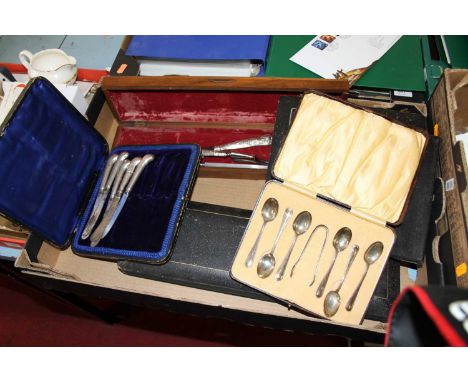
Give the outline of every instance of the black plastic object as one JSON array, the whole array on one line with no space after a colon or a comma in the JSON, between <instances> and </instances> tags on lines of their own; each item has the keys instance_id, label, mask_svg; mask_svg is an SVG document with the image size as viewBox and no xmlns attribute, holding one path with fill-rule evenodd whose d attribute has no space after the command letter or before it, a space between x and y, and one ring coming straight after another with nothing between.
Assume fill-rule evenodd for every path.
<instances>
[{"instance_id":1,"label":"black plastic object","mask_svg":"<svg viewBox=\"0 0 468 382\"><path fill-rule=\"evenodd\" d=\"M444 287L438 286L422 287L414 286L404 290L398 297L391 310L385 343L388 346L468 346L468 290L451 286Z\"/></svg>"}]
</instances>

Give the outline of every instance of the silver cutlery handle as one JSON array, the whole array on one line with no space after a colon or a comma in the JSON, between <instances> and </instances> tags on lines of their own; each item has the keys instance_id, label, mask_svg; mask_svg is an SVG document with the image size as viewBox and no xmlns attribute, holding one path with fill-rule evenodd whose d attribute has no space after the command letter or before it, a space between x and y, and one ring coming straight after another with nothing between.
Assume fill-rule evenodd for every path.
<instances>
[{"instance_id":1,"label":"silver cutlery handle","mask_svg":"<svg viewBox=\"0 0 468 382\"><path fill-rule=\"evenodd\" d=\"M130 160L124 160L119 169L114 181L111 193L111 199L114 199L117 194L123 177L127 169L130 164Z\"/></svg>"},{"instance_id":2,"label":"silver cutlery handle","mask_svg":"<svg viewBox=\"0 0 468 382\"><path fill-rule=\"evenodd\" d=\"M106 191L107 185L107 180L112 169L118 158L118 154L113 154L108 160L106 165L105 168L102 179L99 191L102 193Z\"/></svg>"},{"instance_id":3,"label":"silver cutlery handle","mask_svg":"<svg viewBox=\"0 0 468 382\"><path fill-rule=\"evenodd\" d=\"M101 210L106 197L111 186L108 182L109 175L112 169L117 166L116 163L118 159L118 154L113 154L108 160L105 168L100 186L98 195L95 200L93 208L89 218L82 233L82 239L84 240L89 237L92 230L100 215Z\"/></svg>"},{"instance_id":4,"label":"silver cutlery handle","mask_svg":"<svg viewBox=\"0 0 468 382\"><path fill-rule=\"evenodd\" d=\"M280 228L277 235L275 239L275 241L270 253L274 254L280 238L286 227L288 222L291 217L293 213L293 211L291 208L287 208L284 213Z\"/></svg>"},{"instance_id":5,"label":"silver cutlery handle","mask_svg":"<svg viewBox=\"0 0 468 382\"><path fill-rule=\"evenodd\" d=\"M266 146L271 145L272 141L272 136L268 135L259 137L246 139L221 145L215 146L213 148L214 151L220 151L238 149L253 147L262 146Z\"/></svg>"},{"instance_id":6,"label":"silver cutlery handle","mask_svg":"<svg viewBox=\"0 0 468 382\"><path fill-rule=\"evenodd\" d=\"M284 259L279 268L274 278L278 281L282 280L283 277L288 263L294 247L297 241L298 237L297 233L288 250L287 254Z\"/></svg>"},{"instance_id":7,"label":"silver cutlery handle","mask_svg":"<svg viewBox=\"0 0 468 382\"><path fill-rule=\"evenodd\" d=\"M337 294L339 292L346 278L354 260L356 256L359 251L359 247L358 245L354 245L349 256L347 266L343 276L337 289L336 290Z\"/></svg>"},{"instance_id":8,"label":"silver cutlery handle","mask_svg":"<svg viewBox=\"0 0 468 382\"><path fill-rule=\"evenodd\" d=\"M126 171L120 184L118 188L116 196L119 197L123 194L128 183L133 174L134 174L135 170L141 161L143 159L139 157L135 157L137 158L133 158L128 166Z\"/></svg>"},{"instance_id":9,"label":"silver cutlery handle","mask_svg":"<svg viewBox=\"0 0 468 382\"><path fill-rule=\"evenodd\" d=\"M152 161L153 161L154 157L152 154L146 154L141 160L135 170L125 190L125 193L129 194L133 188L134 185L142 172L147 165Z\"/></svg>"},{"instance_id":10,"label":"silver cutlery handle","mask_svg":"<svg viewBox=\"0 0 468 382\"><path fill-rule=\"evenodd\" d=\"M229 153L225 152L219 152L214 150L206 149L202 149L202 156L205 157L228 157L229 155Z\"/></svg>"},{"instance_id":11,"label":"silver cutlery handle","mask_svg":"<svg viewBox=\"0 0 468 382\"><path fill-rule=\"evenodd\" d=\"M331 264L326 274L322 280L316 292L316 296L319 297L321 297L322 296L328 282L328 280L338 255L338 250L335 250L335 255Z\"/></svg>"},{"instance_id":12,"label":"silver cutlery handle","mask_svg":"<svg viewBox=\"0 0 468 382\"><path fill-rule=\"evenodd\" d=\"M129 154L128 152L123 152L118 155L118 156L117 160L114 165L107 180L106 186L106 190L109 191L110 190L117 175L124 161L128 158Z\"/></svg>"},{"instance_id":13,"label":"silver cutlery handle","mask_svg":"<svg viewBox=\"0 0 468 382\"><path fill-rule=\"evenodd\" d=\"M253 265L256 253L258 249L258 246L262 236L267 223L269 222L265 221L263 223L260 231L253 246L250 251L246 259L245 264L246 267L249 268Z\"/></svg>"},{"instance_id":14,"label":"silver cutlery handle","mask_svg":"<svg viewBox=\"0 0 468 382\"><path fill-rule=\"evenodd\" d=\"M353 307L358 294L366 276L369 269L369 265L367 265L366 270L361 279L356 289L346 305L346 309L347 311L351 311Z\"/></svg>"}]
</instances>

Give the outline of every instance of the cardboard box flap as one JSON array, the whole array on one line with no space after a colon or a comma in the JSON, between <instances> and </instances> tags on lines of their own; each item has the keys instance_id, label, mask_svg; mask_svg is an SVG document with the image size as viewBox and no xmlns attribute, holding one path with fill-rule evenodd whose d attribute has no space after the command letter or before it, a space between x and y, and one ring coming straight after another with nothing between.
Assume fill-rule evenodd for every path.
<instances>
[{"instance_id":1,"label":"cardboard box flap","mask_svg":"<svg viewBox=\"0 0 468 382\"><path fill-rule=\"evenodd\" d=\"M319 194L350 206L352 210L375 219L392 223L399 221L415 176L427 138L420 132L407 128L375 114L312 92L304 96L292 126L273 170L275 177L315 194Z\"/></svg>"},{"instance_id":2,"label":"cardboard box flap","mask_svg":"<svg viewBox=\"0 0 468 382\"><path fill-rule=\"evenodd\" d=\"M28 228L46 240L62 248L69 243L88 193L103 162L108 150L106 141L48 80L39 77L31 80L0 128L0 156L2 160L0 171L0 213Z\"/></svg>"}]
</instances>

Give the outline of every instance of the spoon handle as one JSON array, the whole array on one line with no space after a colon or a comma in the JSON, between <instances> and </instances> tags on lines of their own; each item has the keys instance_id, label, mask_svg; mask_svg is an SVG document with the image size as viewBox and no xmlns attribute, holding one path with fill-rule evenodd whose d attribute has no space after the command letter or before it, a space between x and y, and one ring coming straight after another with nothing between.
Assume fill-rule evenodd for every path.
<instances>
[{"instance_id":1,"label":"spoon handle","mask_svg":"<svg viewBox=\"0 0 468 382\"><path fill-rule=\"evenodd\" d=\"M319 297L321 297L322 296L325 289L330 275L334 265L339 252L338 250L335 250L335 255L331 264L326 274L322 280L316 292L316 296Z\"/></svg>"},{"instance_id":2,"label":"spoon handle","mask_svg":"<svg viewBox=\"0 0 468 382\"><path fill-rule=\"evenodd\" d=\"M279 240L287 225L287 224L293 213L293 211L291 208L287 208L284 213L280 228L275 239L272 249L270 253L274 255L274 253L279 242Z\"/></svg>"},{"instance_id":3,"label":"spoon handle","mask_svg":"<svg viewBox=\"0 0 468 382\"><path fill-rule=\"evenodd\" d=\"M361 279L356 289L353 294L350 298L346 306L346 310L349 311L351 311L353 307L358 294L365 278L369 269L369 265L367 264L366 270Z\"/></svg>"},{"instance_id":4,"label":"spoon handle","mask_svg":"<svg viewBox=\"0 0 468 382\"><path fill-rule=\"evenodd\" d=\"M288 250L287 254L284 259L279 268L274 278L278 281L282 280L283 277L293 249L297 241L298 237L297 233Z\"/></svg>"},{"instance_id":5,"label":"spoon handle","mask_svg":"<svg viewBox=\"0 0 468 382\"><path fill-rule=\"evenodd\" d=\"M359 251L359 247L358 245L354 245L349 256L347 266L344 274L337 289L336 290L337 294L339 292L348 274L354 260L356 256Z\"/></svg>"},{"instance_id":6,"label":"spoon handle","mask_svg":"<svg viewBox=\"0 0 468 382\"><path fill-rule=\"evenodd\" d=\"M245 262L245 267L249 268L253 265L255 257L258 247L260 241L264 231L267 221L264 221L264 222L258 235L255 242L248 255Z\"/></svg>"}]
</instances>

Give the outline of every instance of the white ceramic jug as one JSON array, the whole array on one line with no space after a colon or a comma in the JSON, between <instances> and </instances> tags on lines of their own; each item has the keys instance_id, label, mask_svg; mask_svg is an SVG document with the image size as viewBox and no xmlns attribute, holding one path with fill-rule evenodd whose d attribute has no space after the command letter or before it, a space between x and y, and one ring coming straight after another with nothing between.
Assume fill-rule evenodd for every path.
<instances>
[{"instance_id":1,"label":"white ceramic jug","mask_svg":"<svg viewBox=\"0 0 468 382\"><path fill-rule=\"evenodd\" d=\"M59 49L47 49L33 54L25 49L19 53L20 62L27 68L29 77L32 78L40 76L44 77L54 83L71 85L75 82L77 74L76 58L68 56L65 52Z\"/></svg>"}]
</instances>

